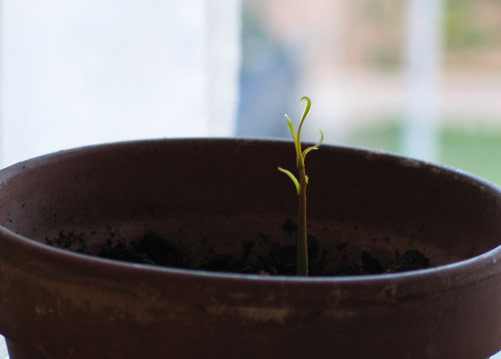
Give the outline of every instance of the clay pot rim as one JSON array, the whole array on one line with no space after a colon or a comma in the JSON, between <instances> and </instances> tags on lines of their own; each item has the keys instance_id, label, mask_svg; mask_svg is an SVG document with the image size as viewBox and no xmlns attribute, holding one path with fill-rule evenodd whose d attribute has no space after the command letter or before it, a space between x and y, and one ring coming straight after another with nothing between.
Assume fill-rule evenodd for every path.
<instances>
[{"instance_id":1,"label":"clay pot rim","mask_svg":"<svg viewBox=\"0 0 501 359\"><path fill-rule=\"evenodd\" d=\"M111 260L64 250L40 243L12 231L0 224L0 236L10 247L17 247L25 252L31 252L39 258L55 264L77 266L79 272L93 271L120 272L120 276L154 275L164 277L179 277L196 280L204 279L214 281L241 281L247 283L274 285L278 284L291 286L300 285L318 286L329 284L359 287L368 285L383 286L390 284L409 284L418 292L430 291L430 286L442 286L446 289L488 279L501 273L501 244L490 250L470 258L456 262L431 268L399 273L389 273L373 275L315 277L278 276L267 276L246 274L215 272L177 268L172 268ZM34 162L38 165L56 161L62 158L77 155L83 150L94 151L110 150L114 148L131 146L139 144L148 145L166 142L237 142L241 145L256 143L269 143L292 144L290 140L276 139L233 138L167 138L115 142L79 147L48 154L17 163L2 170L1 182L10 177L9 172L15 171L18 167L31 167ZM387 152L357 147L326 144L325 147L331 147L343 151L357 152L367 157L399 162L405 166L420 167L431 167L433 171L455 174L472 183L501 193L501 188L495 184L467 172L446 166L405 157ZM429 285L421 286L425 281Z\"/></svg>"}]
</instances>

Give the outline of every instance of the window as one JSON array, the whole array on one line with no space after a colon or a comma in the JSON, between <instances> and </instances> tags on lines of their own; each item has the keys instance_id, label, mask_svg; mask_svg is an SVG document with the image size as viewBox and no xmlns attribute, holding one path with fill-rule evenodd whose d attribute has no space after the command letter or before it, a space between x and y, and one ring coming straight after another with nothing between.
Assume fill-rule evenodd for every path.
<instances>
[{"instance_id":1,"label":"window","mask_svg":"<svg viewBox=\"0 0 501 359\"><path fill-rule=\"evenodd\" d=\"M308 127L310 141L317 141L317 126L324 130L327 142L361 146L397 152L450 165L501 183L501 166L496 165L501 148L501 71L501 3L490 0L378 0L332 1L314 0L307 2L289 1L286 10L280 0L244 0L243 5L242 79L237 134L260 135L264 132L279 136L289 136L283 121L284 112L296 119L302 109L297 100L305 94L312 98L313 104Z\"/></svg>"}]
</instances>

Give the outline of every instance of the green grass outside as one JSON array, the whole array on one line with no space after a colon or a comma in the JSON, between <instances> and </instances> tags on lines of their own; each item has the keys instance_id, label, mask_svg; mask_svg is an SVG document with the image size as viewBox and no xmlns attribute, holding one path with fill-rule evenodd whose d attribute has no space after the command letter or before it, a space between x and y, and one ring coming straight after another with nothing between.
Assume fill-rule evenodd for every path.
<instances>
[{"instance_id":1,"label":"green grass outside","mask_svg":"<svg viewBox=\"0 0 501 359\"><path fill-rule=\"evenodd\" d=\"M438 144L438 157L436 162L460 169L484 178L501 185L501 161L499 161L501 154L501 128L496 130L484 128L479 128L472 130L464 130L459 128L449 127L442 127L439 129ZM376 127L366 128L353 133L349 140L349 144L388 151L396 153L400 153L400 140L402 129L398 122L394 122L381 125Z\"/></svg>"}]
</instances>

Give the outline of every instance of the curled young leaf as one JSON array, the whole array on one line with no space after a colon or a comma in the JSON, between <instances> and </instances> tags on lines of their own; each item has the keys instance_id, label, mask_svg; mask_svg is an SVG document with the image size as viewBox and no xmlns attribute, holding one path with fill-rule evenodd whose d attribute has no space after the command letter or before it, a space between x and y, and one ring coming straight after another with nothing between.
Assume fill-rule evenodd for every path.
<instances>
[{"instance_id":1,"label":"curled young leaf","mask_svg":"<svg viewBox=\"0 0 501 359\"><path fill-rule=\"evenodd\" d=\"M313 150L317 150L323 142L324 138L323 130L319 129L321 136L319 141L316 145L309 147L304 150L302 154L303 160L305 159L307 154Z\"/></svg>"},{"instance_id":2,"label":"curled young leaf","mask_svg":"<svg viewBox=\"0 0 501 359\"><path fill-rule=\"evenodd\" d=\"M294 144L296 144L297 141L298 143L298 139L292 121L288 115L286 113L285 117L287 121L288 126L292 137L293 139Z\"/></svg>"},{"instance_id":3,"label":"curled young leaf","mask_svg":"<svg viewBox=\"0 0 501 359\"><path fill-rule=\"evenodd\" d=\"M299 182L292 172L289 171L280 167L278 167L278 170L285 174L291 179L294 184L296 188L297 195L299 196L301 193L300 183Z\"/></svg>"},{"instance_id":4,"label":"curled young leaf","mask_svg":"<svg viewBox=\"0 0 501 359\"><path fill-rule=\"evenodd\" d=\"M299 143L300 141L300 135L303 123L306 117L309 112L311 105L311 101L309 97L305 96L304 95L301 99L301 102L305 101L306 103L303 113L301 117L300 122L298 128L297 135Z\"/></svg>"}]
</instances>

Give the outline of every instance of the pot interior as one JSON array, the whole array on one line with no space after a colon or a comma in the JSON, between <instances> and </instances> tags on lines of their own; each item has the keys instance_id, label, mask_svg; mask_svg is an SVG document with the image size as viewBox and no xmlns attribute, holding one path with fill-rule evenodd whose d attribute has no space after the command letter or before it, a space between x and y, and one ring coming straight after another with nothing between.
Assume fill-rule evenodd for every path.
<instances>
[{"instance_id":1,"label":"pot interior","mask_svg":"<svg viewBox=\"0 0 501 359\"><path fill-rule=\"evenodd\" d=\"M110 247L126 247L148 234L154 243L160 237L179 247L185 256L189 254L191 267L199 266L210 257L247 257L251 263L281 245L283 250L278 255L295 258L297 196L290 180L277 170L277 166L294 169L294 148L287 142L240 140L184 140L145 141L98 146L62 152L27 161L0 172L0 225L29 239L82 253L95 255ZM315 253L314 265L319 265L328 274L365 256L376 257L384 266L407 251L417 249L427 257L433 266L448 264L476 256L499 246L500 222L497 217L501 209L500 195L497 187L457 171L382 153L326 145L308 156L307 169L310 179L308 190L308 211L311 252Z\"/></svg>"}]
</instances>

